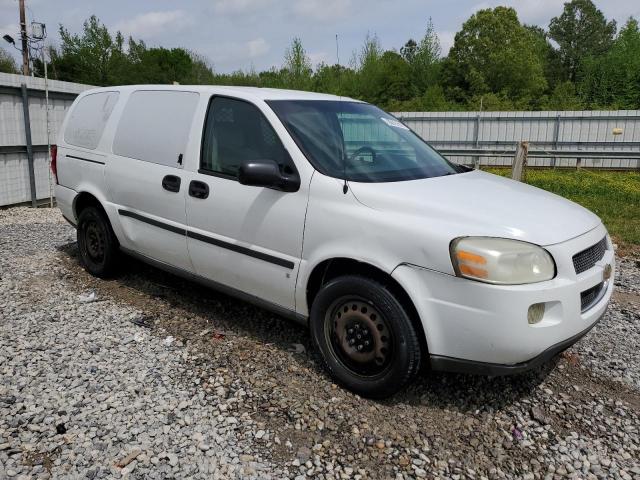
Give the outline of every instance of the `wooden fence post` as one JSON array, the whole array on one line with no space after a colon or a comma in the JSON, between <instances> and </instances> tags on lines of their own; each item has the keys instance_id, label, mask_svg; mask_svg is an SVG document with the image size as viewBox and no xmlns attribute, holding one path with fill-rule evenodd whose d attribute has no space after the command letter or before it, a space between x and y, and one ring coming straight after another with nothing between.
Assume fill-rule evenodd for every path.
<instances>
[{"instance_id":1,"label":"wooden fence post","mask_svg":"<svg viewBox=\"0 0 640 480\"><path fill-rule=\"evenodd\" d=\"M523 141L518 144L515 155L514 161L512 167L512 179L522 182L527 162L528 150L529 146L529 142Z\"/></svg>"}]
</instances>

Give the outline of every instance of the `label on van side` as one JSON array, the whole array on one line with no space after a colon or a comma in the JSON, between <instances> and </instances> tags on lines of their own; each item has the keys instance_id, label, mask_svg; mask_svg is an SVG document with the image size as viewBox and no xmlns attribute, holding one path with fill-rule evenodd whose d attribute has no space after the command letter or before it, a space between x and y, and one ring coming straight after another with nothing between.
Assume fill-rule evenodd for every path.
<instances>
[{"instance_id":1,"label":"label on van side","mask_svg":"<svg viewBox=\"0 0 640 480\"><path fill-rule=\"evenodd\" d=\"M399 121L382 117L381 116L381 120L385 123L391 127L405 129L403 130L408 130L410 129Z\"/></svg>"}]
</instances>

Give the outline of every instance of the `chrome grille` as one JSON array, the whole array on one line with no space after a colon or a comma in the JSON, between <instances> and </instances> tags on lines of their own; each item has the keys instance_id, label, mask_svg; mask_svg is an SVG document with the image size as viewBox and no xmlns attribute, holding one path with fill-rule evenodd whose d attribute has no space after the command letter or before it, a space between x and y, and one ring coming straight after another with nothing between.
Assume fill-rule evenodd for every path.
<instances>
[{"instance_id":1,"label":"chrome grille","mask_svg":"<svg viewBox=\"0 0 640 480\"><path fill-rule=\"evenodd\" d=\"M600 295L602 289L604 285L604 281L582 292L581 293L581 312L585 311L592 307L594 303L596 303Z\"/></svg>"},{"instance_id":2,"label":"chrome grille","mask_svg":"<svg viewBox=\"0 0 640 480\"><path fill-rule=\"evenodd\" d=\"M576 274L579 274L592 268L598 261L602 259L607 249L606 237L594 245L576 254L572 258Z\"/></svg>"}]
</instances>

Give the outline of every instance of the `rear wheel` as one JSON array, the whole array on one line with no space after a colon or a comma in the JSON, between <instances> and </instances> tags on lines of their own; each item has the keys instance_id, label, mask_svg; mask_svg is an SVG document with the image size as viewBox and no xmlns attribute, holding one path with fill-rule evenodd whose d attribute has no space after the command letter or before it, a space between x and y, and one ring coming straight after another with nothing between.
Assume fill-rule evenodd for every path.
<instances>
[{"instance_id":1,"label":"rear wheel","mask_svg":"<svg viewBox=\"0 0 640 480\"><path fill-rule=\"evenodd\" d=\"M420 344L415 330L405 309L389 290L379 282L359 276L344 276L332 280L321 288L313 303L311 310L311 329L312 337L324 360L326 366L338 383L363 396L375 398L383 398L394 394L408 384L418 372L421 357Z\"/></svg>"},{"instance_id":2,"label":"rear wheel","mask_svg":"<svg viewBox=\"0 0 640 480\"><path fill-rule=\"evenodd\" d=\"M85 268L91 274L98 277L105 278L112 276L116 270L119 262L119 247L117 239L112 229L108 219L103 211L93 206L88 206L81 211L78 221L77 234L77 239L80 255Z\"/></svg>"}]
</instances>

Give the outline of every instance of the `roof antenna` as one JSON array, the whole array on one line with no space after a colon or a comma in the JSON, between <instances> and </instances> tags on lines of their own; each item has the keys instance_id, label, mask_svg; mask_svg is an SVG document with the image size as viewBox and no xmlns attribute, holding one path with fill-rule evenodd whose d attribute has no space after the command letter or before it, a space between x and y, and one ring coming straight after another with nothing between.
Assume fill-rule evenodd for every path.
<instances>
[{"instance_id":1,"label":"roof antenna","mask_svg":"<svg viewBox=\"0 0 640 480\"><path fill-rule=\"evenodd\" d=\"M341 79L342 75L340 63L339 52L339 43L338 36L337 32L335 36L336 42L336 52L338 80L339 96L342 97L342 88ZM344 149L344 142L343 145L342 152L341 152L343 168L343 181L344 179L343 188L343 194L347 194L348 190L348 186L346 174L346 157Z\"/></svg>"}]
</instances>

